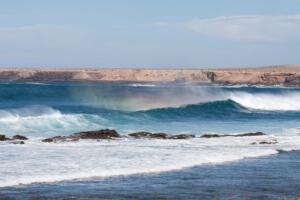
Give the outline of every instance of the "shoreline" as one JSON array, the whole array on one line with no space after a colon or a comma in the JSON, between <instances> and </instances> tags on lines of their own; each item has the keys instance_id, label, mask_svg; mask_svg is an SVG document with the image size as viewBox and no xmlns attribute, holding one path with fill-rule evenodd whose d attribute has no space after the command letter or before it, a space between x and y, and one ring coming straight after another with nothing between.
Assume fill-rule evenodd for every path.
<instances>
[{"instance_id":1,"label":"shoreline","mask_svg":"<svg viewBox=\"0 0 300 200\"><path fill-rule=\"evenodd\" d=\"M283 65L279 66L272 66L256 68L250 68L198 69L144 69L122 68L0 68L0 81L30 81L34 82L43 81L84 81L107 82L152 82L157 83L161 82L170 83L185 83L208 84L214 84L237 85L241 84L254 85L269 85L296 86L300 86L300 65Z\"/></svg>"},{"instance_id":2,"label":"shoreline","mask_svg":"<svg viewBox=\"0 0 300 200\"><path fill-rule=\"evenodd\" d=\"M146 173L104 177L92 177L81 179L66 180L51 182L33 183L24 185L0 187L0 193L2 197L11 199L50 198L64 199L72 197L83 198L96 198L115 199L119 198L126 199L138 198L147 195L151 199L174 198L175 196L180 199L197 199L200 195L202 199L209 199L219 197L237 199L244 198L255 199L259 198L272 199L276 196L291 199L299 198L299 173L295 170L291 170L286 173L281 173L287 166L292 169L299 165L298 159L300 154L300 151L284 151L274 155L251 158L247 158L240 160L215 165L207 164L182 169L163 172ZM285 181L283 182L277 180L283 177ZM200 188L196 190L193 188Z\"/></svg>"}]
</instances>

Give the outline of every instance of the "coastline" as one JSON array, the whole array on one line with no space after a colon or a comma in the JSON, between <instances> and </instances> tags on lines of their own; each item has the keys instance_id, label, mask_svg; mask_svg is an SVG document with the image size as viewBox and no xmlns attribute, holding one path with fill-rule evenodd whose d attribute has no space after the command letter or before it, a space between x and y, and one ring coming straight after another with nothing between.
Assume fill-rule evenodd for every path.
<instances>
[{"instance_id":1,"label":"coastline","mask_svg":"<svg viewBox=\"0 0 300 200\"><path fill-rule=\"evenodd\" d=\"M90 81L129 82L172 82L186 83L184 82L202 84L226 84L235 85L239 84L256 85L272 85L295 86L300 86L300 65L282 65L280 66L274 66L254 68L241 68L209 69L145 69L123 68L4 68L0 69L0 81L82 81Z\"/></svg>"}]
</instances>

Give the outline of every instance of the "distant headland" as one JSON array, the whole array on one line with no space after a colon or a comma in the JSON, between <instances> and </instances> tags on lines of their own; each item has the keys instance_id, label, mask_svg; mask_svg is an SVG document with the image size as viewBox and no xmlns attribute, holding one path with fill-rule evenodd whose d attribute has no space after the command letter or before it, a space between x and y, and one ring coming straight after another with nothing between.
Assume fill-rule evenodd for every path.
<instances>
[{"instance_id":1,"label":"distant headland","mask_svg":"<svg viewBox=\"0 0 300 200\"><path fill-rule=\"evenodd\" d=\"M300 86L300 65L280 65L276 66L272 66L251 68L231 68L197 69L175 69L127 68L0 68L0 81L105 81L148 82L178 82L201 83L224 84L238 84L261 85L273 85L296 86Z\"/></svg>"}]
</instances>

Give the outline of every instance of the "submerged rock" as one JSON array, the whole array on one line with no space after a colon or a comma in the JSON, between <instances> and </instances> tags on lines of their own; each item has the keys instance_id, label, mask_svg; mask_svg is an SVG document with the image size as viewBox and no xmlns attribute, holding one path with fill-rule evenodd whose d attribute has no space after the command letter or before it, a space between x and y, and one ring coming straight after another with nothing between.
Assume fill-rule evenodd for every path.
<instances>
[{"instance_id":1,"label":"submerged rock","mask_svg":"<svg viewBox=\"0 0 300 200\"><path fill-rule=\"evenodd\" d=\"M196 136L188 134L171 135L164 133L155 133L147 132L141 131L143 132L138 132L129 134L130 137L133 137L138 139L142 138L153 139L188 139L193 138Z\"/></svg>"},{"instance_id":2,"label":"submerged rock","mask_svg":"<svg viewBox=\"0 0 300 200\"><path fill-rule=\"evenodd\" d=\"M12 141L8 143L12 144L25 144L25 142L23 141Z\"/></svg>"},{"instance_id":3,"label":"submerged rock","mask_svg":"<svg viewBox=\"0 0 300 200\"><path fill-rule=\"evenodd\" d=\"M270 139L272 140L267 140L256 142L251 143L252 145L261 144L276 144L279 142L275 139Z\"/></svg>"},{"instance_id":4,"label":"submerged rock","mask_svg":"<svg viewBox=\"0 0 300 200\"><path fill-rule=\"evenodd\" d=\"M44 140L41 141L44 142L63 142L72 141L76 141L80 139L74 138L71 136L55 136L53 137L44 139Z\"/></svg>"},{"instance_id":5,"label":"submerged rock","mask_svg":"<svg viewBox=\"0 0 300 200\"><path fill-rule=\"evenodd\" d=\"M15 140L28 140L28 138L24 136L20 135L15 135L15 137L14 135L12 139Z\"/></svg>"},{"instance_id":6,"label":"submerged rock","mask_svg":"<svg viewBox=\"0 0 300 200\"><path fill-rule=\"evenodd\" d=\"M268 135L262 132L249 132L251 133L235 134L237 135L229 134L220 135L218 134L207 134L201 135L201 138L212 138L227 137L242 137L255 136L259 136Z\"/></svg>"}]
</instances>

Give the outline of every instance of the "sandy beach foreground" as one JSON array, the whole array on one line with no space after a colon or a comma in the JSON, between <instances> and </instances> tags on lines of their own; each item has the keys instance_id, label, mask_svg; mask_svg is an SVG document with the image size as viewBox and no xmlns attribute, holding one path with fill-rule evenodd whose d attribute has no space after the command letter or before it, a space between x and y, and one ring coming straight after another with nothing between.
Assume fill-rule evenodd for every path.
<instances>
[{"instance_id":1,"label":"sandy beach foreground","mask_svg":"<svg viewBox=\"0 0 300 200\"><path fill-rule=\"evenodd\" d=\"M4 68L0 69L0 80L35 81L127 81L150 82L179 82L202 83L229 84L271 85L300 86L300 65L283 65L279 66L273 66L254 68L237 68L215 69L151 69L117 68Z\"/></svg>"}]
</instances>

